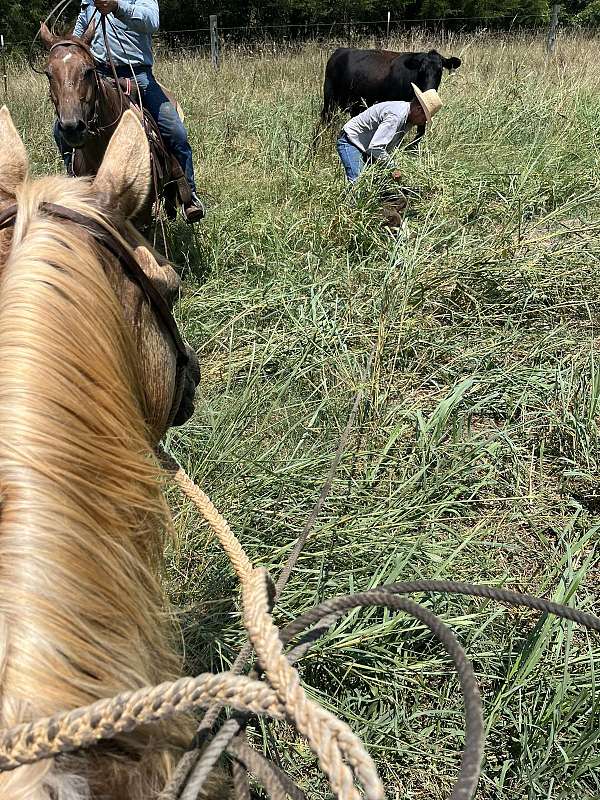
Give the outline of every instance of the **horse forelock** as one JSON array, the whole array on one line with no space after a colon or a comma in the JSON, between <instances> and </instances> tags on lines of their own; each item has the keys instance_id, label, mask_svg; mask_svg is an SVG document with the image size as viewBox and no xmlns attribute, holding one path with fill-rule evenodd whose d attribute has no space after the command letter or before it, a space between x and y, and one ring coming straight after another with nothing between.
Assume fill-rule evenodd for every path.
<instances>
[{"instance_id":1,"label":"horse forelock","mask_svg":"<svg viewBox=\"0 0 600 800\"><path fill-rule=\"evenodd\" d=\"M98 247L76 227L43 214L41 203L59 203L105 223L105 217L92 201L88 182L51 177L22 185L17 196L19 210L10 251L0 269L0 646L0 723L3 727L166 679L174 673L177 664L169 646L158 575L162 534L169 522L145 421L136 352L118 299L107 277ZM46 767L23 767L8 776L0 776L0 796L5 800L21 797L85 797L76 779L66 776L53 785ZM139 781L139 797L163 779L168 759L154 756ZM141 754L149 743L149 733L142 731L128 740L128 751ZM122 796L106 781L102 797ZM118 782L119 768L113 767L111 781ZM172 726L170 736L178 739L178 726Z\"/></svg>"}]
</instances>

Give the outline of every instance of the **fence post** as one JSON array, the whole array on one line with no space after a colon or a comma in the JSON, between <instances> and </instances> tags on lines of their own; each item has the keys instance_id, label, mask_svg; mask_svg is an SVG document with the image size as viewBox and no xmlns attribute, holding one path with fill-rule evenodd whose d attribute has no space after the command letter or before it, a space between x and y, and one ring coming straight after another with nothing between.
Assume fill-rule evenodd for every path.
<instances>
[{"instance_id":1,"label":"fence post","mask_svg":"<svg viewBox=\"0 0 600 800\"><path fill-rule=\"evenodd\" d=\"M215 69L219 69L219 48L217 24L217 15L210 15L209 20L211 54L212 65Z\"/></svg>"},{"instance_id":2,"label":"fence post","mask_svg":"<svg viewBox=\"0 0 600 800\"><path fill-rule=\"evenodd\" d=\"M552 10L552 14L548 33L547 44L547 50L548 54L552 54L556 41L556 34L560 8L560 4L554 3Z\"/></svg>"},{"instance_id":3,"label":"fence post","mask_svg":"<svg viewBox=\"0 0 600 800\"><path fill-rule=\"evenodd\" d=\"M388 10L387 15L386 37L389 45L390 30L391 12L389 11Z\"/></svg>"}]
</instances>

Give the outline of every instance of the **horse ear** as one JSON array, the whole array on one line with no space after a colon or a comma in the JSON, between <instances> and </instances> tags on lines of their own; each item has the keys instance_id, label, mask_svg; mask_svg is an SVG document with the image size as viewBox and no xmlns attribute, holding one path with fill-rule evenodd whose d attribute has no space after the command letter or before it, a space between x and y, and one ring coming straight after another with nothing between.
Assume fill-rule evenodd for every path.
<instances>
[{"instance_id":1,"label":"horse ear","mask_svg":"<svg viewBox=\"0 0 600 800\"><path fill-rule=\"evenodd\" d=\"M81 37L82 41L88 46L91 45L95 35L95 23L92 21L88 26Z\"/></svg>"},{"instance_id":2,"label":"horse ear","mask_svg":"<svg viewBox=\"0 0 600 800\"><path fill-rule=\"evenodd\" d=\"M131 110L127 109L110 141L102 163L93 184L94 191L100 196L103 203L109 210L117 206L126 217L132 217L143 205L148 196L151 183L151 168L149 144L145 133L139 120Z\"/></svg>"},{"instance_id":3,"label":"horse ear","mask_svg":"<svg viewBox=\"0 0 600 800\"><path fill-rule=\"evenodd\" d=\"M0 110L0 198L14 198L17 188L23 183L28 171L28 157L22 140L14 125L8 108L4 105Z\"/></svg>"},{"instance_id":4,"label":"horse ear","mask_svg":"<svg viewBox=\"0 0 600 800\"><path fill-rule=\"evenodd\" d=\"M53 45L59 40L55 35L53 35L45 23L41 21L40 28L40 38L46 49L50 50Z\"/></svg>"}]
</instances>

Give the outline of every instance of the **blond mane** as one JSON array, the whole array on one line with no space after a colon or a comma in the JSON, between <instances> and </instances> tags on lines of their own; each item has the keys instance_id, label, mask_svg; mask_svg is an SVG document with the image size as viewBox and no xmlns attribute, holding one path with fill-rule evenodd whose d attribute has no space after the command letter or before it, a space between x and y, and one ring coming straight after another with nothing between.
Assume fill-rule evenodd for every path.
<instances>
[{"instance_id":1,"label":"blond mane","mask_svg":"<svg viewBox=\"0 0 600 800\"><path fill-rule=\"evenodd\" d=\"M178 673L178 660L172 649L159 579L162 545L168 517L146 420L146 405L134 343L120 304L106 274L100 249L75 226L47 216L39 210L41 202L58 203L105 222L86 182L55 177L25 182L17 191L18 214L10 252L0 269L0 725L4 727L167 679ZM173 723L160 728L142 729L116 743L59 762L49 761L0 775L0 797L4 800L80 800L88 797L115 800L150 798L163 787L176 748L190 740L185 723Z\"/></svg>"}]
</instances>

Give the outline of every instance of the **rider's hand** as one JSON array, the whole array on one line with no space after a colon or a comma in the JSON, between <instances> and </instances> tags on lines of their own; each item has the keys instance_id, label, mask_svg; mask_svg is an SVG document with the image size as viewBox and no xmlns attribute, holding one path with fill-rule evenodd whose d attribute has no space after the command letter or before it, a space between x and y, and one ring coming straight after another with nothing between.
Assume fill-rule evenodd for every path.
<instances>
[{"instance_id":1,"label":"rider's hand","mask_svg":"<svg viewBox=\"0 0 600 800\"><path fill-rule=\"evenodd\" d=\"M95 0L94 4L96 8L101 14L106 15L112 13L117 9L118 5L117 0Z\"/></svg>"}]
</instances>

